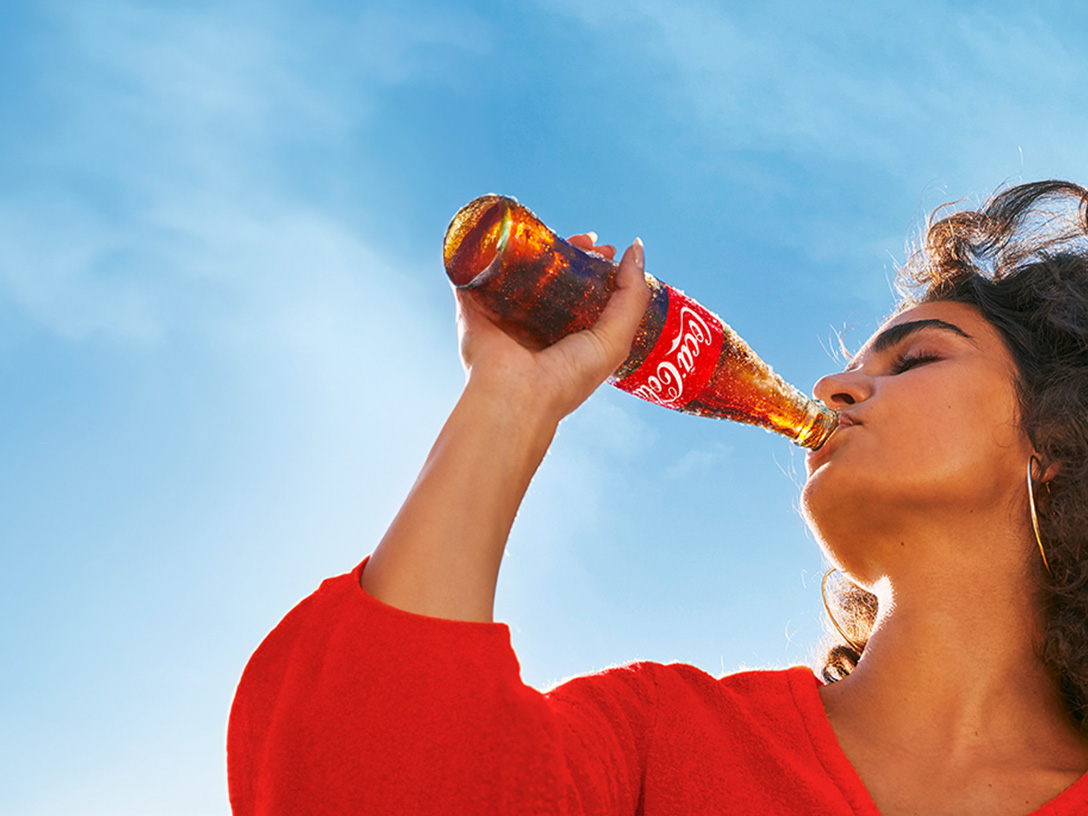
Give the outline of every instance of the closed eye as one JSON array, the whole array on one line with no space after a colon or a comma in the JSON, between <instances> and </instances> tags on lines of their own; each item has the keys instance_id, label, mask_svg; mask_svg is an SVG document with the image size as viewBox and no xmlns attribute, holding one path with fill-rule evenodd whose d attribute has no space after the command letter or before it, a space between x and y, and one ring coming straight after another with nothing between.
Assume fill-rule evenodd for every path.
<instances>
[{"instance_id":1,"label":"closed eye","mask_svg":"<svg viewBox=\"0 0 1088 816\"><path fill-rule=\"evenodd\" d=\"M941 359L940 355L927 352L919 352L911 354L900 354L893 361L890 368L890 373L894 375L900 374L912 368L923 364L937 361Z\"/></svg>"}]
</instances>

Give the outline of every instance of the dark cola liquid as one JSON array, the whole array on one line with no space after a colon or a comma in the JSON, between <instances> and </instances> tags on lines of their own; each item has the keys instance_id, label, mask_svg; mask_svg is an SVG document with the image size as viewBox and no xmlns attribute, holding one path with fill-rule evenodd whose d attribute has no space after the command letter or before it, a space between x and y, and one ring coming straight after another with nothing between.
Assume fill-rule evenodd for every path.
<instances>
[{"instance_id":1,"label":"dark cola liquid","mask_svg":"<svg viewBox=\"0 0 1088 816\"><path fill-rule=\"evenodd\" d=\"M753 424L786 435L801 446L817 448L837 425L837 416L780 379L727 324L685 294L647 275L652 297L635 336L630 355L611 378L614 385L644 399L687 413ZM530 346L543 347L595 323L616 286L617 264L600 256L580 250L553 233L531 211L510 198L490 194L474 200L457 212L446 234L443 259L451 281L497 321L509 333Z\"/></svg>"}]
</instances>

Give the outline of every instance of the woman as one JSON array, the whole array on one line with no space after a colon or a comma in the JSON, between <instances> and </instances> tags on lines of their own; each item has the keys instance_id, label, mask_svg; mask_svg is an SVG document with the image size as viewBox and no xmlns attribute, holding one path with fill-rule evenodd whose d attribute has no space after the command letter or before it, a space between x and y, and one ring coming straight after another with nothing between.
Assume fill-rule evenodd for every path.
<instances>
[{"instance_id":1,"label":"woman","mask_svg":"<svg viewBox=\"0 0 1088 816\"><path fill-rule=\"evenodd\" d=\"M850 640L830 651L822 683L807 669L748 672L716 679L685 665L638 664L571 681L544 696L522 685L506 628L490 622L502 549L520 501L562 417L577 407L623 360L647 300L641 241L623 253L617 291L595 327L538 352L518 345L462 300L458 317L467 384L405 504L373 555L351 574L330 580L288 615L254 655L238 689L229 734L231 797L236 813L905 814L1088 814L1088 742L1084 717L1088 686L1088 191L1068 183L1048 182L1009 189L980 212L957 213L933 225L906 271L918 288L842 372L818 381L815 396L841 412L842 424L825 446L808 456L803 510L827 555L855 587L842 595L838 625ZM591 248L595 235L571 239Z\"/></svg>"}]
</instances>

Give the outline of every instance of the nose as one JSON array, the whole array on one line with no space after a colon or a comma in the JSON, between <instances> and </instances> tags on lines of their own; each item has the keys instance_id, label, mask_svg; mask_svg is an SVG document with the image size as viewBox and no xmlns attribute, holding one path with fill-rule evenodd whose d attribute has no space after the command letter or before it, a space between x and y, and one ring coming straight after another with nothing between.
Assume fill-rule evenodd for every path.
<instances>
[{"instance_id":1,"label":"nose","mask_svg":"<svg viewBox=\"0 0 1088 816\"><path fill-rule=\"evenodd\" d=\"M871 385L868 377L857 371L845 371L838 373L827 375L818 380L813 389L814 397L829 407L834 408L853 405L868 398L871 393Z\"/></svg>"}]
</instances>

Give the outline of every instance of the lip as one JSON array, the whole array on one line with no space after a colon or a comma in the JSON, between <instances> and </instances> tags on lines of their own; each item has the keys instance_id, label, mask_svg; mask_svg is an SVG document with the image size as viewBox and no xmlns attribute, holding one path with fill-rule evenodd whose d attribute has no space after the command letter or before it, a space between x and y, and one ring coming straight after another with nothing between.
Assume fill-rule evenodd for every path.
<instances>
[{"instance_id":1,"label":"lip","mask_svg":"<svg viewBox=\"0 0 1088 816\"><path fill-rule=\"evenodd\" d=\"M860 424L858 421L849 414L840 410L839 413L839 425L837 430L842 428Z\"/></svg>"},{"instance_id":2,"label":"lip","mask_svg":"<svg viewBox=\"0 0 1088 816\"><path fill-rule=\"evenodd\" d=\"M810 450L806 455L806 464L810 473L818 466L819 462L830 455L831 450L843 431L847 428L860 425L859 421L847 413L839 410L839 421L838 425L826 442L816 450Z\"/></svg>"}]
</instances>

